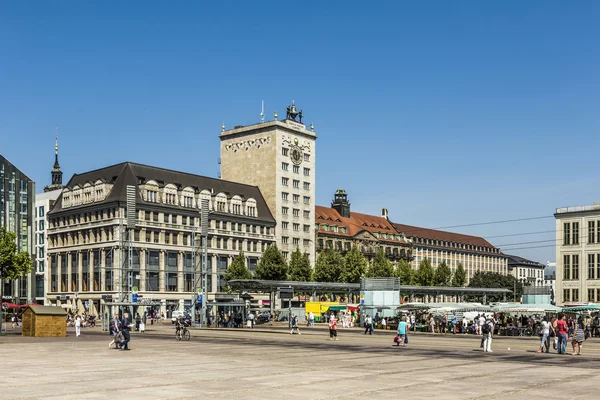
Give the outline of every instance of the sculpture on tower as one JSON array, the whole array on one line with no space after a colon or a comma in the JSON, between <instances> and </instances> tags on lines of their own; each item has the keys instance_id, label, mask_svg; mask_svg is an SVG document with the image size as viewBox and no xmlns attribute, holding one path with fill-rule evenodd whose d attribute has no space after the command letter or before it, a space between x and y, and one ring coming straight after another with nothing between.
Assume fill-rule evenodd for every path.
<instances>
[{"instance_id":1,"label":"sculpture on tower","mask_svg":"<svg viewBox=\"0 0 600 400\"><path fill-rule=\"evenodd\" d=\"M302 110L298 111L297 110L293 100L292 99L292 104L286 108L286 119L296 121L296 117L299 117L299 122L302 123L303 114Z\"/></svg>"}]
</instances>

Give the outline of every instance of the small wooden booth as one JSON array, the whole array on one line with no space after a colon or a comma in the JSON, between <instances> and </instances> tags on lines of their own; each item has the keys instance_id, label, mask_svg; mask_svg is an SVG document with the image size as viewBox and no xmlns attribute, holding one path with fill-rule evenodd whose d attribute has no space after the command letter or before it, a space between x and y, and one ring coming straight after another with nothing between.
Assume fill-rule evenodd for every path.
<instances>
[{"instance_id":1,"label":"small wooden booth","mask_svg":"<svg viewBox=\"0 0 600 400\"><path fill-rule=\"evenodd\" d=\"M22 336L41 337L66 337L66 319L67 313L62 307L54 306L37 306L33 307L28 307L22 314Z\"/></svg>"}]
</instances>

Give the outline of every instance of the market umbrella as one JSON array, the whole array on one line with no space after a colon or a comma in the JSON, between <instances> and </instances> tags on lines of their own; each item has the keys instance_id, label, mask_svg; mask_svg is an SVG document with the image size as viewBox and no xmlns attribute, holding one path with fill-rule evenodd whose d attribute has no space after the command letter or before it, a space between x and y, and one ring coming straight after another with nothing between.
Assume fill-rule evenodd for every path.
<instances>
[{"instance_id":1,"label":"market umbrella","mask_svg":"<svg viewBox=\"0 0 600 400\"><path fill-rule=\"evenodd\" d=\"M594 304L586 304L588 305L584 305L569 307L563 308L563 312L572 312L593 311L600 311L600 305Z\"/></svg>"},{"instance_id":2,"label":"market umbrella","mask_svg":"<svg viewBox=\"0 0 600 400\"><path fill-rule=\"evenodd\" d=\"M3 302L2 305L4 308L11 309L19 309L21 306L11 303L7 302Z\"/></svg>"},{"instance_id":3,"label":"market umbrella","mask_svg":"<svg viewBox=\"0 0 600 400\"><path fill-rule=\"evenodd\" d=\"M85 312L85 309L83 303L79 297L77 300L77 310L76 314L80 316Z\"/></svg>"},{"instance_id":4,"label":"market umbrella","mask_svg":"<svg viewBox=\"0 0 600 400\"><path fill-rule=\"evenodd\" d=\"M96 308L95 303L94 301L90 301L89 314L90 316L97 317L98 315L97 309Z\"/></svg>"}]
</instances>

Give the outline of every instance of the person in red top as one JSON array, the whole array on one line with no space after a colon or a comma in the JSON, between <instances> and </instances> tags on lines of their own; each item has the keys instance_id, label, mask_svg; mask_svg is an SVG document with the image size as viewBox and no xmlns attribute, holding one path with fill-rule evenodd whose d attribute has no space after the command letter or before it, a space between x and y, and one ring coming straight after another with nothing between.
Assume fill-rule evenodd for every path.
<instances>
[{"instance_id":1,"label":"person in red top","mask_svg":"<svg viewBox=\"0 0 600 400\"><path fill-rule=\"evenodd\" d=\"M334 340L334 336L336 341L338 340L337 335L337 321L334 314L332 312L331 317L329 322L330 340Z\"/></svg>"},{"instance_id":2,"label":"person in red top","mask_svg":"<svg viewBox=\"0 0 600 400\"><path fill-rule=\"evenodd\" d=\"M567 334L568 326L567 328L566 317L567 316L563 315L556 323L556 328L558 339L558 354L566 354Z\"/></svg>"}]
</instances>

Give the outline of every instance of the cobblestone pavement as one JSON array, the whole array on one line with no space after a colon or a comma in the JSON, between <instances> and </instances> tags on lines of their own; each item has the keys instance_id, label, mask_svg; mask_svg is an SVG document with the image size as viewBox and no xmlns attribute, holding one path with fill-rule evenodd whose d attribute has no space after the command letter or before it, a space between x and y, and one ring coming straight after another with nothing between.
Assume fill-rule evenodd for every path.
<instances>
[{"instance_id":1,"label":"cobblestone pavement","mask_svg":"<svg viewBox=\"0 0 600 400\"><path fill-rule=\"evenodd\" d=\"M363 335L361 329L339 329L339 341L329 341L327 330L322 327L300 329L303 335L288 335L286 327L258 327L254 330L193 330L190 342L175 340L172 326L154 326L146 334L133 333L130 352L108 349L109 335L98 328L83 329L78 339L70 327L67 338L24 338L9 329L9 335L0 337L1 399L104 399L108 398L151 399L348 399L356 398L387 399L523 399L537 398L554 399L597 398L594 379L600 372L600 338L586 341L582 356L535 353L538 342L535 338L495 338L493 344L494 353L482 353L479 348L480 338L472 336L413 334L408 347L398 348L392 345L393 332L376 331L372 336Z\"/></svg>"}]
</instances>

